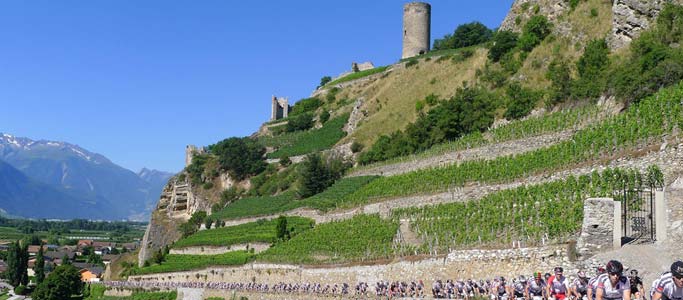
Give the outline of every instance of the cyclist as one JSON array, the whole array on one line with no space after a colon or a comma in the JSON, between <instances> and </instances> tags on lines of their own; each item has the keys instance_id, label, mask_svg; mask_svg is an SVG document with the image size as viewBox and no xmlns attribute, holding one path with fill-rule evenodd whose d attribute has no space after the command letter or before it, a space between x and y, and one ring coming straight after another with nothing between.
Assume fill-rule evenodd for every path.
<instances>
[{"instance_id":1,"label":"cyclist","mask_svg":"<svg viewBox=\"0 0 683 300\"><path fill-rule=\"evenodd\" d=\"M526 290L527 297L529 297L533 300L541 300L546 297L546 282L544 281L540 272L536 272L534 275L534 280L530 281L527 286L527 292Z\"/></svg>"},{"instance_id":2,"label":"cyclist","mask_svg":"<svg viewBox=\"0 0 683 300\"><path fill-rule=\"evenodd\" d=\"M588 285L587 296L588 300L592 300L595 298L597 286L597 280L601 274L607 273L606 272L604 267L601 266L597 268L596 276L592 278L588 281Z\"/></svg>"},{"instance_id":3,"label":"cyclist","mask_svg":"<svg viewBox=\"0 0 683 300\"><path fill-rule=\"evenodd\" d=\"M618 261L612 260L607 263L606 268L607 274L601 274L597 281L596 300L630 300L631 296L629 279L623 275L623 265Z\"/></svg>"},{"instance_id":4,"label":"cyclist","mask_svg":"<svg viewBox=\"0 0 683 300\"><path fill-rule=\"evenodd\" d=\"M492 299L506 300L508 299L509 291L509 287L506 282L504 277L501 276L498 280L498 277L490 289L492 297Z\"/></svg>"},{"instance_id":5,"label":"cyclist","mask_svg":"<svg viewBox=\"0 0 683 300\"><path fill-rule=\"evenodd\" d=\"M518 300L522 300L527 299L527 295L526 291L527 283L525 276L521 275L520 275L517 281L512 287L512 294L514 295L514 299Z\"/></svg>"},{"instance_id":6,"label":"cyclist","mask_svg":"<svg viewBox=\"0 0 683 300\"><path fill-rule=\"evenodd\" d=\"M589 280L585 273L586 272L580 271L577 274L577 278L573 281L572 288L572 293L576 298L577 299L581 300L582 299L587 299L588 284L588 280Z\"/></svg>"},{"instance_id":7,"label":"cyclist","mask_svg":"<svg viewBox=\"0 0 683 300\"><path fill-rule=\"evenodd\" d=\"M553 298L557 300L562 300L566 299L570 290L568 279L563 275L563 268L558 266L554 269L555 275L551 276L548 280L547 287L547 292L546 294Z\"/></svg>"},{"instance_id":8,"label":"cyclist","mask_svg":"<svg viewBox=\"0 0 683 300\"><path fill-rule=\"evenodd\" d=\"M644 298L644 288L643 283L641 279L638 275L638 270L634 269L630 271L629 281L630 280L632 298L640 300L642 298Z\"/></svg>"},{"instance_id":9,"label":"cyclist","mask_svg":"<svg viewBox=\"0 0 683 300\"><path fill-rule=\"evenodd\" d=\"M659 282L657 286L654 291L652 298L652 300L678 300L683 299L683 261L676 261L671 265L670 272L665 273L660 277Z\"/></svg>"}]
</instances>

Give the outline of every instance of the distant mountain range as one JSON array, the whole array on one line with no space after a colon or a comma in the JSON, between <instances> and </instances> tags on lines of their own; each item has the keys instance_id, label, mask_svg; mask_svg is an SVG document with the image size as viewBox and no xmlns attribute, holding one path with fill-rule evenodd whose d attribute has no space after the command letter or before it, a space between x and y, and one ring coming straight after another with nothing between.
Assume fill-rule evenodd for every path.
<instances>
[{"instance_id":1,"label":"distant mountain range","mask_svg":"<svg viewBox=\"0 0 683 300\"><path fill-rule=\"evenodd\" d=\"M140 220L147 220L166 182L174 174L144 168L137 174L113 163L105 157L69 143L43 140L37 141L0 133L0 207L6 214L34 218L58 218L62 219L79 218L117 220L121 219Z\"/></svg>"}]
</instances>

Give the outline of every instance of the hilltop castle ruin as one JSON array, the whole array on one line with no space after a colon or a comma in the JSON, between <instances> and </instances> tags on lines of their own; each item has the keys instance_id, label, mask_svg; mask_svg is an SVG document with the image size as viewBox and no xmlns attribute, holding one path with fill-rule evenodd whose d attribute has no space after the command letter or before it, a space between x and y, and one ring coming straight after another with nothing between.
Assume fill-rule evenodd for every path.
<instances>
[{"instance_id":1,"label":"hilltop castle ruin","mask_svg":"<svg viewBox=\"0 0 683 300\"><path fill-rule=\"evenodd\" d=\"M403 22L403 44L402 59L408 58L427 53L430 49L430 41L431 5L423 2L411 2L404 5Z\"/></svg>"},{"instance_id":2,"label":"hilltop castle ruin","mask_svg":"<svg viewBox=\"0 0 683 300\"><path fill-rule=\"evenodd\" d=\"M272 105L270 122L278 119L287 118L288 114L291 110L291 106L288 103L288 98L282 97L277 97L273 95L272 98Z\"/></svg>"}]
</instances>

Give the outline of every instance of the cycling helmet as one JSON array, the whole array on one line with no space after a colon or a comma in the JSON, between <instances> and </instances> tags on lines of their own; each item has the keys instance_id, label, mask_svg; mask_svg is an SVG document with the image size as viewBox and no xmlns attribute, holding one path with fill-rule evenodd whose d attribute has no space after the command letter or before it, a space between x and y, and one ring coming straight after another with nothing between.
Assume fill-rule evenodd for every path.
<instances>
[{"instance_id":1,"label":"cycling helmet","mask_svg":"<svg viewBox=\"0 0 683 300\"><path fill-rule=\"evenodd\" d=\"M680 261L675 261L671 266L671 270L672 276L673 276L680 279L681 278L683 277L683 261L678 260Z\"/></svg>"},{"instance_id":2,"label":"cycling helmet","mask_svg":"<svg viewBox=\"0 0 683 300\"><path fill-rule=\"evenodd\" d=\"M505 281L505 278L502 276L500 276L499 280L500 278L500 281Z\"/></svg>"},{"instance_id":3,"label":"cycling helmet","mask_svg":"<svg viewBox=\"0 0 683 300\"><path fill-rule=\"evenodd\" d=\"M544 277L546 280L551 277L551 274L550 273L546 273L545 272Z\"/></svg>"},{"instance_id":4,"label":"cycling helmet","mask_svg":"<svg viewBox=\"0 0 683 300\"><path fill-rule=\"evenodd\" d=\"M554 270L555 273L561 273L563 272L563 268L558 266L559 267L555 267Z\"/></svg>"},{"instance_id":5,"label":"cycling helmet","mask_svg":"<svg viewBox=\"0 0 683 300\"><path fill-rule=\"evenodd\" d=\"M541 273L539 272L535 272L534 274L534 278L539 279L543 278L542 277Z\"/></svg>"},{"instance_id":6,"label":"cycling helmet","mask_svg":"<svg viewBox=\"0 0 683 300\"><path fill-rule=\"evenodd\" d=\"M635 277L636 276L638 275L638 270L634 269L633 268L630 272L630 275Z\"/></svg>"},{"instance_id":7,"label":"cycling helmet","mask_svg":"<svg viewBox=\"0 0 683 300\"><path fill-rule=\"evenodd\" d=\"M586 276L585 272L581 271L580 270L577 274L578 277L582 279L585 279L586 277Z\"/></svg>"},{"instance_id":8,"label":"cycling helmet","mask_svg":"<svg viewBox=\"0 0 683 300\"><path fill-rule=\"evenodd\" d=\"M526 283L527 280L526 279L524 275L520 275L519 277L519 281L522 283Z\"/></svg>"},{"instance_id":9,"label":"cycling helmet","mask_svg":"<svg viewBox=\"0 0 683 300\"><path fill-rule=\"evenodd\" d=\"M624 269L622 264L618 261L614 260L612 260L608 262L606 266L606 271L610 274L622 274L623 270Z\"/></svg>"}]
</instances>

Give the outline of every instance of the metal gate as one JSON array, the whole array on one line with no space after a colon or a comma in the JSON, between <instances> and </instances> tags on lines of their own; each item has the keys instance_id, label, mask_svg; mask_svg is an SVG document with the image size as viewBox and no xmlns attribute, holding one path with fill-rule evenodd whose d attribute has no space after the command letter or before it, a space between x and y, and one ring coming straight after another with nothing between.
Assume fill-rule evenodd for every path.
<instances>
[{"instance_id":1,"label":"metal gate","mask_svg":"<svg viewBox=\"0 0 683 300\"><path fill-rule=\"evenodd\" d=\"M622 244L629 243L645 243L656 241L655 228L655 221L654 214L655 210L654 191L650 189L642 190L626 190L620 195L622 206Z\"/></svg>"}]
</instances>

